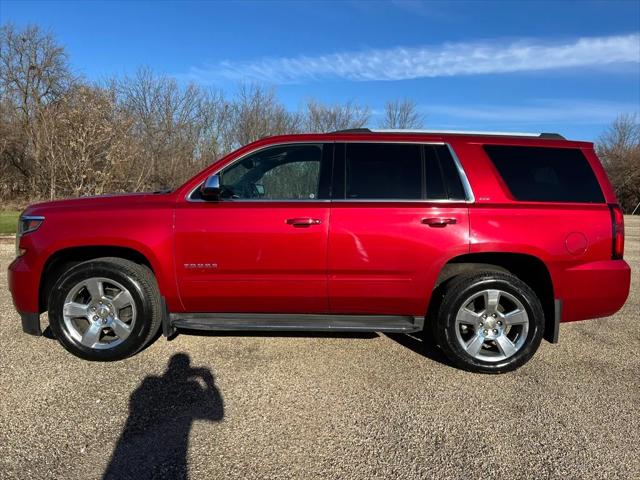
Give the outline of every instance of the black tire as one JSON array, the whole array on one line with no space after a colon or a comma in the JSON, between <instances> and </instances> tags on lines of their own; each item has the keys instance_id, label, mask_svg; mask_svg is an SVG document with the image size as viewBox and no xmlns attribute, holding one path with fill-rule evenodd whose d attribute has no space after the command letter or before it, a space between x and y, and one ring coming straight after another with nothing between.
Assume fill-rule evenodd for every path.
<instances>
[{"instance_id":1,"label":"black tire","mask_svg":"<svg viewBox=\"0 0 640 480\"><path fill-rule=\"evenodd\" d=\"M439 302L439 306L432 321L433 332L439 346L448 358L458 367L469 371L481 373L502 373L515 370L524 364L532 357L539 347L544 331L544 314L540 301L532 289L517 277L508 273L493 271L484 271L459 275L447 282L443 289L443 294ZM528 332L520 348L510 357L497 361L487 361L481 360L469 354L460 343L456 335L456 316L466 299L477 293L488 289L494 289L503 291L519 300L526 311L528 318Z\"/></svg>"},{"instance_id":2,"label":"black tire","mask_svg":"<svg viewBox=\"0 0 640 480\"><path fill-rule=\"evenodd\" d=\"M149 268L121 258L111 257L104 257L77 264L63 273L51 290L48 301L48 313L50 326L55 336L65 349L76 356L90 361L111 361L120 360L133 355L146 346L154 337L159 330L163 313L160 294L155 277ZM116 281L127 289L134 301L137 314L129 335L118 345L103 350L84 346L72 336L64 322L63 309L66 297L73 288L83 281L95 277L100 277Z\"/></svg>"}]
</instances>

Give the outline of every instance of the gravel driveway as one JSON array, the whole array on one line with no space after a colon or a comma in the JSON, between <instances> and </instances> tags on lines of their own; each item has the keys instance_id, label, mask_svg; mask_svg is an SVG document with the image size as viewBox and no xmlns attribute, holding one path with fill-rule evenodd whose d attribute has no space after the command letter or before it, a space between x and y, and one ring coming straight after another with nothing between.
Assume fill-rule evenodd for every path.
<instances>
[{"instance_id":1,"label":"gravel driveway","mask_svg":"<svg viewBox=\"0 0 640 480\"><path fill-rule=\"evenodd\" d=\"M437 352L419 353L419 342L407 336L353 335L181 334L171 341L160 339L134 358L111 364L88 363L66 353L54 340L23 335L7 289L6 276L0 272L0 479L178 478L237 479L264 478L337 479L392 478L559 478L640 478L640 220L627 218L626 260L633 266L632 293L624 308L613 317L561 326L559 345L543 344L534 359L518 371L500 376L475 375L451 368ZM4 273L13 255L13 243L0 243L0 268Z\"/></svg>"}]
</instances>

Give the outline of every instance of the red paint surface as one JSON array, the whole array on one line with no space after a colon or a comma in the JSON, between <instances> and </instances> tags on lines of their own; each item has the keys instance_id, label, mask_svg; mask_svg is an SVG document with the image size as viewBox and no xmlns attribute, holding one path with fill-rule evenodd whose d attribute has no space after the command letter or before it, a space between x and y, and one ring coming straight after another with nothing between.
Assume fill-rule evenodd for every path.
<instances>
[{"instance_id":1,"label":"red paint surface","mask_svg":"<svg viewBox=\"0 0 640 480\"><path fill-rule=\"evenodd\" d=\"M449 260L468 252L511 252L534 256L546 264L553 283L554 297L563 300L563 322L613 314L622 306L629 292L630 270L624 260L611 260L612 242L611 215L607 205L559 204L514 201L481 147L485 143L582 148L598 178L607 203L616 203L615 195L590 143L540 139L412 134L329 134L269 137L242 148L209 167L170 194L143 194L77 199L32 205L24 213L47 217L39 230L22 237L20 245L27 253L10 264L9 284L18 311L38 312L38 291L44 266L54 253L62 249L90 246L117 246L135 250L148 259L170 311L266 312L299 313L366 313L424 315L439 271ZM208 176L244 154L261 147L281 143L301 142L374 141L446 142L452 146L463 165L475 196L475 203L305 201L301 202L188 202L185 197ZM584 235L589 247L580 256L567 252L566 240L574 231ZM302 228L287 224L288 218L317 218L320 222ZM455 218L457 222L440 227L423 224L423 218Z\"/></svg>"}]
</instances>

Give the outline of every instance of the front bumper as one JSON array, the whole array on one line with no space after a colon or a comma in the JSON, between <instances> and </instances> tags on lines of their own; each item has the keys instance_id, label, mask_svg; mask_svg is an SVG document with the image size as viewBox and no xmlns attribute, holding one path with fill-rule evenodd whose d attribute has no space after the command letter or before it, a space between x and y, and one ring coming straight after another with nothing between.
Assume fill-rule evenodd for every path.
<instances>
[{"instance_id":1,"label":"front bumper","mask_svg":"<svg viewBox=\"0 0 640 480\"><path fill-rule=\"evenodd\" d=\"M39 303L39 272L35 272L28 264L24 257L17 257L10 265L8 269L8 284L12 297L14 305L21 317L22 321L22 328L24 332L33 335L42 335L40 324Z\"/></svg>"},{"instance_id":2,"label":"front bumper","mask_svg":"<svg viewBox=\"0 0 640 480\"><path fill-rule=\"evenodd\" d=\"M20 313L23 332L31 335L38 336L42 336L42 333L40 321L40 313L27 313L23 312Z\"/></svg>"}]
</instances>

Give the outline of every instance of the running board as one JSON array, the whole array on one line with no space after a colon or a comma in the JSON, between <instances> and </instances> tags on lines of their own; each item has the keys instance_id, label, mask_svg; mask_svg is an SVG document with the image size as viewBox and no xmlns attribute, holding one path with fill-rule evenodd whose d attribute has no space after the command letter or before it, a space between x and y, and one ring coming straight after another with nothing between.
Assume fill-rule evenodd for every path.
<instances>
[{"instance_id":1,"label":"running board","mask_svg":"<svg viewBox=\"0 0 640 480\"><path fill-rule=\"evenodd\" d=\"M171 327L200 330L267 330L290 331L341 331L364 332L388 332L409 333L423 330L424 317L380 315L338 315L306 314L256 314L234 313L170 313L169 318Z\"/></svg>"}]
</instances>

